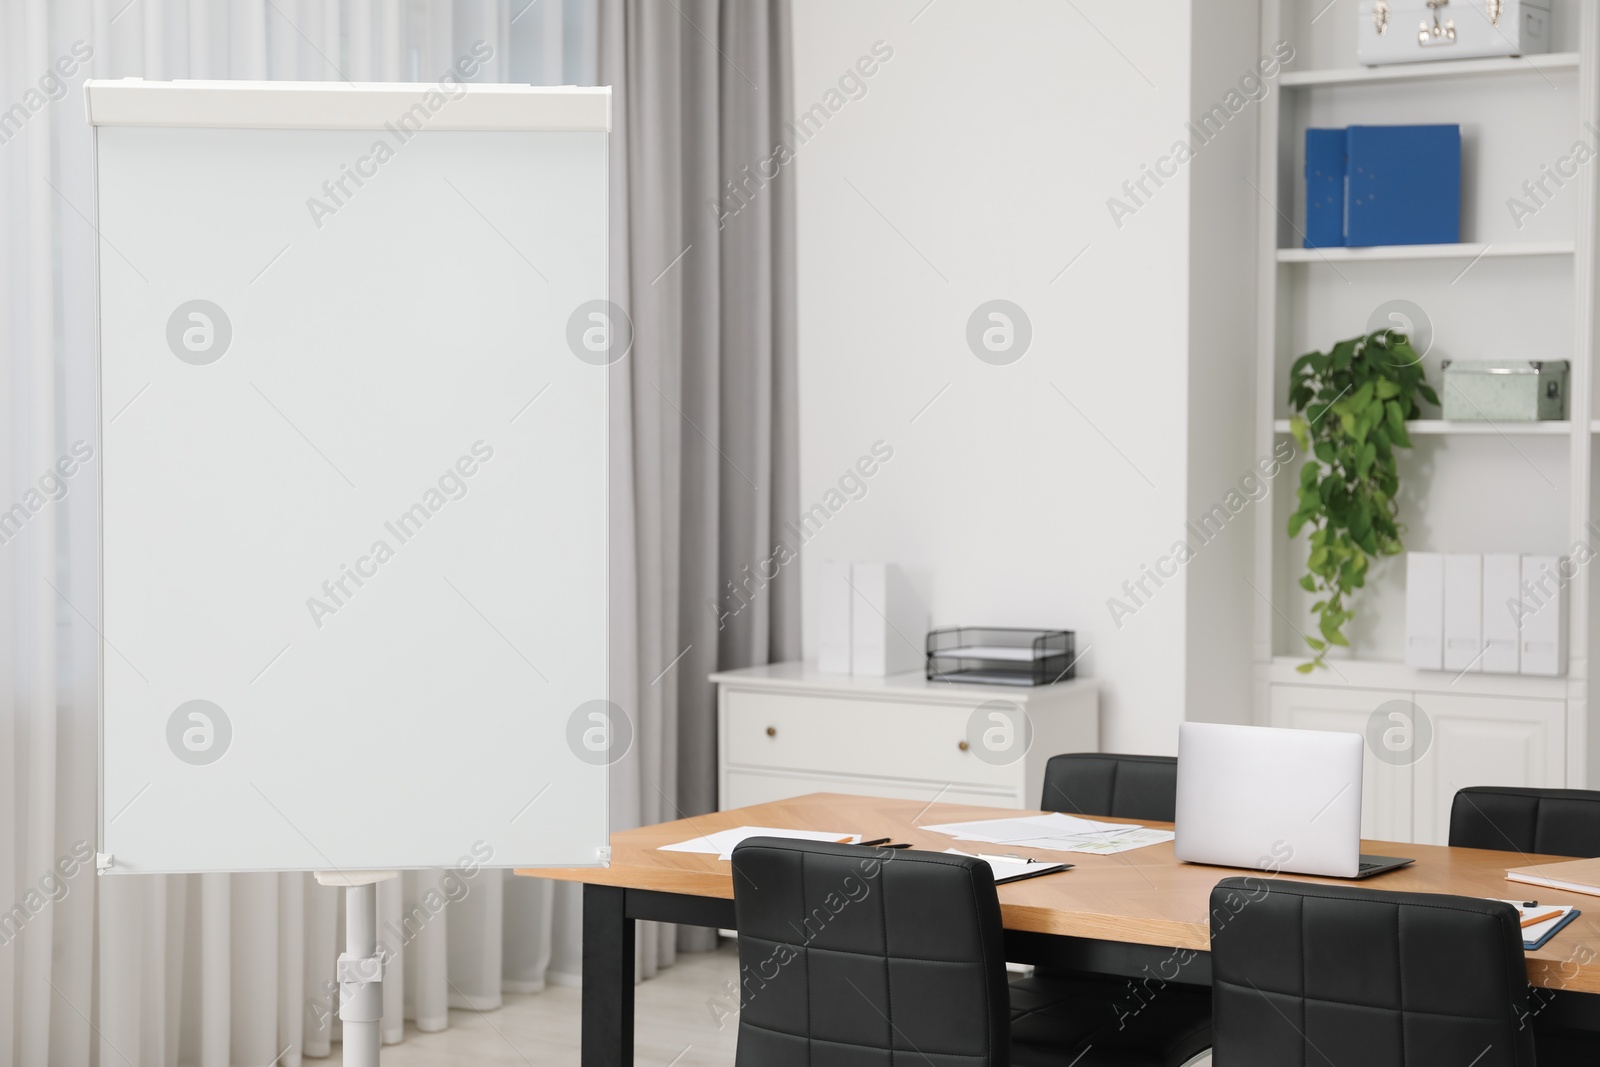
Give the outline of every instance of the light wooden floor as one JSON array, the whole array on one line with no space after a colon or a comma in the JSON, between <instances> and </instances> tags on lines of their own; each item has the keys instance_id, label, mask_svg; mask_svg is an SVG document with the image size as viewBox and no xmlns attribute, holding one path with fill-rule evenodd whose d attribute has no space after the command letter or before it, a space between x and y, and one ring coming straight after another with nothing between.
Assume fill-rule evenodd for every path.
<instances>
[{"instance_id":1,"label":"light wooden floor","mask_svg":"<svg viewBox=\"0 0 1600 1067\"><path fill-rule=\"evenodd\" d=\"M404 1043L382 1049L383 1067L575 1067L579 1063L580 991L575 987L551 987L539 994L506 996L501 1010L485 1013L453 1009L447 1031L427 1034L408 1028ZM720 1030L709 1002L727 1003L726 983L735 980L737 969L736 947L726 939L719 953L680 955L676 965L636 988L636 1067L729 1067L734 1063L737 1015L726 1017ZM306 1061L312 1065L337 1063L340 1050L335 1046L333 1059ZM1209 1067L1209 1057L1201 1059L1194 1067Z\"/></svg>"},{"instance_id":2,"label":"light wooden floor","mask_svg":"<svg viewBox=\"0 0 1600 1067\"><path fill-rule=\"evenodd\" d=\"M577 1067L580 1057L580 989L553 985L540 994L507 995L500 1010L485 1013L452 1009L448 1030L423 1034L409 1027L403 1043L382 1049L383 1067ZM677 964L636 988L636 1067L730 1067L734 1061L737 1015L727 1016L720 1030L707 1000L727 1002L724 983L734 981L737 971L736 947L728 940L718 953L679 955ZM310 1065L337 1064L341 1049L336 1045L330 1060L307 1060Z\"/></svg>"}]
</instances>

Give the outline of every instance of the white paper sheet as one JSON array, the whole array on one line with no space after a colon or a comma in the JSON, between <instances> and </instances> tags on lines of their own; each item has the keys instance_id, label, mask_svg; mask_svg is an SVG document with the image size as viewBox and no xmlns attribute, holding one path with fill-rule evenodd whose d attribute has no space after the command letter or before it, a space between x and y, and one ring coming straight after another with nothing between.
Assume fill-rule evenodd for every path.
<instances>
[{"instance_id":1,"label":"white paper sheet","mask_svg":"<svg viewBox=\"0 0 1600 1067\"><path fill-rule=\"evenodd\" d=\"M1118 832L1141 828L1136 824L1105 822L1058 813L1044 815L1016 817L927 826L921 828L961 839L1003 843L1048 837L1077 837L1093 833Z\"/></svg>"},{"instance_id":2,"label":"white paper sheet","mask_svg":"<svg viewBox=\"0 0 1600 1067\"><path fill-rule=\"evenodd\" d=\"M952 836L958 839L1008 845L1008 849L1039 849L1094 854L1114 854L1174 839L1172 831L1156 830L1135 824L1106 822L1057 813L1042 816L1029 816L938 825L922 828Z\"/></svg>"},{"instance_id":3,"label":"white paper sheet","mask_svg":"<svg viewBox=\"0 0 1600 1067\"><path fill-rule=\"evenodd\" d=\"M816 831L750 826L743 826L680 842L661 846L657 850L718 855L719 859L730 860L733 850L744 840L754 837L771 837L810 841L845 843L856 843L860 841L860 834L825 831Z\"/></svg>"},{"instance_id":4,"label":"white paper sheet","mask_svg":"<svg viewBox=\"0 0 1600 1067\"><path fill-rule=\"evenodd\" d=\"M1058 837L1035 839L1008 843L1011 849L1041 849L1089 854L1115 854L1174 840L1174 832L1141 827L1136 827L1121 833L1090 834L1079 837Z\"/></svg>"}]
</instances>

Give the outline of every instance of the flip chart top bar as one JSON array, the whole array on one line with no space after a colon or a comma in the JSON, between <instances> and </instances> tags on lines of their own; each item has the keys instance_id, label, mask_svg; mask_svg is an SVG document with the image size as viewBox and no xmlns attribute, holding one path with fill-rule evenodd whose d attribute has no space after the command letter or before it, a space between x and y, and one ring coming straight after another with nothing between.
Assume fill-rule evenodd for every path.
<instances>
[{"instance_id":1,"label":"flip chart top bar","mask_svg":"<svg viewBox=\"0 0 1600 1067\"><path fill-rule=\"evenodd\" d=\"M149 81L131 78L116 80L91 79L85 83L86 114L92 126L189 127L264 129L381 129L401 125L413 131L611 131L611 91L609 87L545 87L491 83L431 82L377 83L241 81Z\"/></svg>"}]
</instances>

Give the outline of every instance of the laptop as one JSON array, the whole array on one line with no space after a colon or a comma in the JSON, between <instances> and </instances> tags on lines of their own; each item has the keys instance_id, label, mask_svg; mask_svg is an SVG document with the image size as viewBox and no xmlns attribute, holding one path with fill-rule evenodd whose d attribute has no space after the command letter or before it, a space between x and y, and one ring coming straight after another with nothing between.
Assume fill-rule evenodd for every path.
<instances>
[{"instance_id":1,"label":"laptop","mask_svg":"<svg viewBox=\"0 0 1600 1067\"><path fill-rule=\"evenodd\" d=\"M1179 725L1175 857L1186 862L1348 879L1364 878L1411 864L1413 859L1360 854L1360 835L1364 738L1359 734L1184 722Z\"/></svg>"}]
</instances>

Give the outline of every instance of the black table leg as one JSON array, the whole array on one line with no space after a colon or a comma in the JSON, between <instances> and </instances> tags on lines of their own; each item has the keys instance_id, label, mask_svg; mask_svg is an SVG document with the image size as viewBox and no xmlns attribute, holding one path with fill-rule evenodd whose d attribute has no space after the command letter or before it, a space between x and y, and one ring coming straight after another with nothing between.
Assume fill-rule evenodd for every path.
<instances>
[{"instance_id":1,"label":"black table leg","mask_svg":"<svg viewBox=\"0 0 1600 1067\"><path fill-rule=\"evenodd\" d=\"M634 1054L635 924L625 913L625 889L585 884L583 898L582 1029L581 1067L632 1067Z\"/></svg>"}]
</instances>

